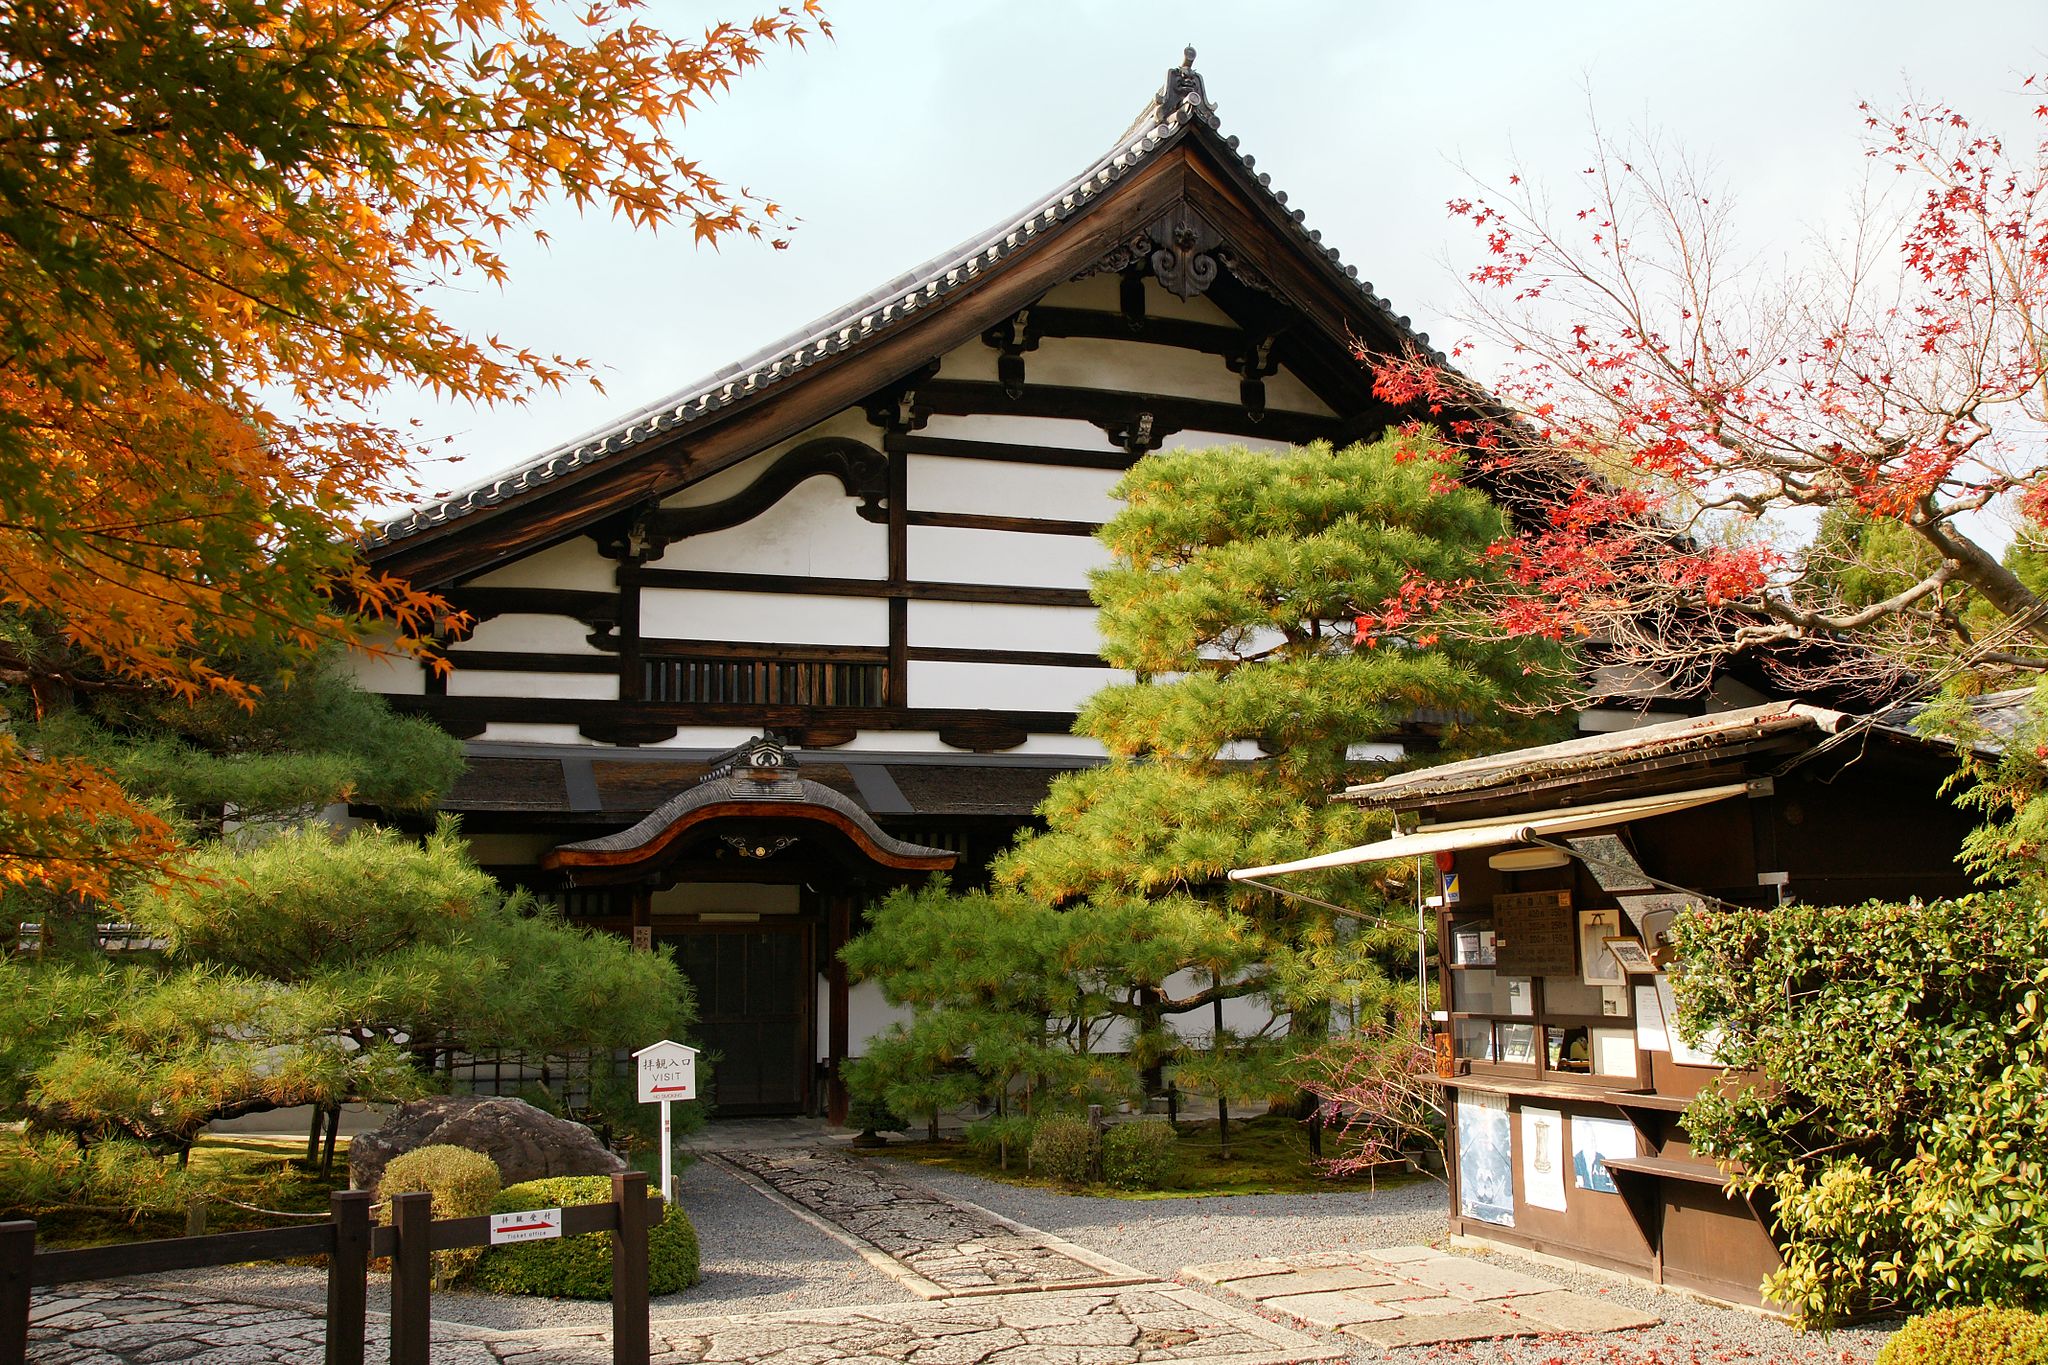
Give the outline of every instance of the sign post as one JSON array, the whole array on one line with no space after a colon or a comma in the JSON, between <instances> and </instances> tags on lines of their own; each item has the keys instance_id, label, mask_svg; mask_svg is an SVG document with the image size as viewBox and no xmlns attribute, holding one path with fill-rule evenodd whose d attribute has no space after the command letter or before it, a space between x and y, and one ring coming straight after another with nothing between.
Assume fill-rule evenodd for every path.
<instances>
[{"instance_id":1,"label":"sign post","mask_svg":"<svg viewBox=\"0 0 2048 1365\"><path fill-rule=\"evenodd\" d=\"M660 1103L661 1189L664 1200L673 1203L676 1197L672 1172L672 1136L671 1103L696 1098L696 1049L667 1039L634 1052L638 1100L642 1103Z\"/></svg>"}]
</instances>

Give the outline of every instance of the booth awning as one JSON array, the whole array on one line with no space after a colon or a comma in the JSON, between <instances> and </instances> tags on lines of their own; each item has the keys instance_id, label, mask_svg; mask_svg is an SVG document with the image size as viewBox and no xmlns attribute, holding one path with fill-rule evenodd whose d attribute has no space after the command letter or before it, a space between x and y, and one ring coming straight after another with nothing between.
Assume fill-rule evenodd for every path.
<instances>
[{"instance_id":1,"label":"booth awning","mask_svg":"<svg viewBox=\"0 0 2048 1365\"><path fill-rule=\"evenodd\" d=\"M1680 792L1483 820L1450 823L1356 847L1286 863L1230 871L1230 880L1246 880L1528 841L1530 837L1572 832L1662 815L1747 794L1750 788L1748 783L1735 783Z\"/></svg>"}]
</instances>

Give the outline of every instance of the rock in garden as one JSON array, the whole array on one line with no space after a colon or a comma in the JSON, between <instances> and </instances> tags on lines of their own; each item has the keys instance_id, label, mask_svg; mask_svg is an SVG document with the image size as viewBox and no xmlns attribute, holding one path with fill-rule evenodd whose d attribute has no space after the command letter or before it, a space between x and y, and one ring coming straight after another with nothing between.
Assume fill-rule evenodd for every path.
<instances>
[{"instance_id":1,"label":"rock in garden","mask_svg":"<svg viewBox=\"0 0 2048 1365\"><path fill-rule=\"evenodd\" d=\"M519 1099L447 1094L403 1104L380 1129L353 1138L349 1153L350 1182L357 1189L375 1189L386 1163L399 1154L430 1144L448 1144L484 1153L498 1165L505 1185L554 1176L609 1175L625 1170L622 1160L603 1146L590 1127L551 1115Z\"/></svg>"}]
</instances>

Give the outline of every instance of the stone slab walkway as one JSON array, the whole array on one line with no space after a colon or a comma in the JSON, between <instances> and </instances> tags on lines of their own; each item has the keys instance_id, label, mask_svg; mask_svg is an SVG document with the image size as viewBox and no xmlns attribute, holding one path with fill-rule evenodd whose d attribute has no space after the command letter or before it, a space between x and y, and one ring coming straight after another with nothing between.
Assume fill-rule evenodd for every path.
<instances>
[{"instance_id":1,"label":"stone slab walkway","mask_svg":"<svg viewBox=\"0 0 2048 1365\"><path fill-rule=\"evenodd\" d=\"M1435 1345L1497 1338L1618 1331L1658 1325L1659 1317L1575 1293L1521 1270L1418 1246L1299 1255L1287 1258L1258 1257L1186 1266L1181 1273L1255 1302L1261 1309L1386 1347Z\"/></svg>"},{"instance_id":2,"label":"stone slab walkway","mask_svg":"<svg viewBox=\"0 0 2048 1365\"><path fill-rule=\"evenodd\" d=\"M871 1161L825 1149L751 1152L728 1150L708 1154L764 1194L857 1250L920 1298L935 1299L1009 1292L1151 1283L1159 1278L1037 1229L1029 1228L975 1205L953 1199Z\"/></svg>"},{"instance_id":3,"label":"stone slab walkway","mask_svg":"<svg viewBox=\"0 0 2048 1365\"><path fill-rule=\"evenodd\" d=\"M1123 1365L1132 1362L1200 1362L1204 1365L1267 1365L1343 1358L1343 1349L1184 1287L1158 1285L984 1296L943 1302L657 1320L653 1326L653 1360L658 1365ZM37 1301L32 1318L29 1360L39 1365L297 1365L320 1360L323 1322L300 1305L226 1302L216 1287L125 1284L73 1286L64 1297ZM610 1360L608 1333L597 1326L500 1332L436 1322L432 1349L434 1365L602 1365ZM383 1319L372 1314L369 1359L388 1353Z\"/></svg>"}]
</instances>

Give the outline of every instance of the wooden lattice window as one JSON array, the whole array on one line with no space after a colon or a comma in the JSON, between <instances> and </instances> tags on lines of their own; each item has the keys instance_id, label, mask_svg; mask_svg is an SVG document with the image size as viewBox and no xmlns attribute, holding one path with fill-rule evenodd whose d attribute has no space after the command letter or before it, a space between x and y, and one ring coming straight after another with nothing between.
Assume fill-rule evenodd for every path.
<instances>
[{"instance_id":1,"label":"wooden lattice window","mask_svg":"<svg viewBox=\"0 0 2048 1365\"><path fill-rule=\"evenodd\" d=\"M851 651L807 652L777 647L771 652L740 654L726 650L664 654L643 660L643 699L653 702L778 705L830 708L871 708L889 705L887 660Z\"/></svg>"}]
</instances>

